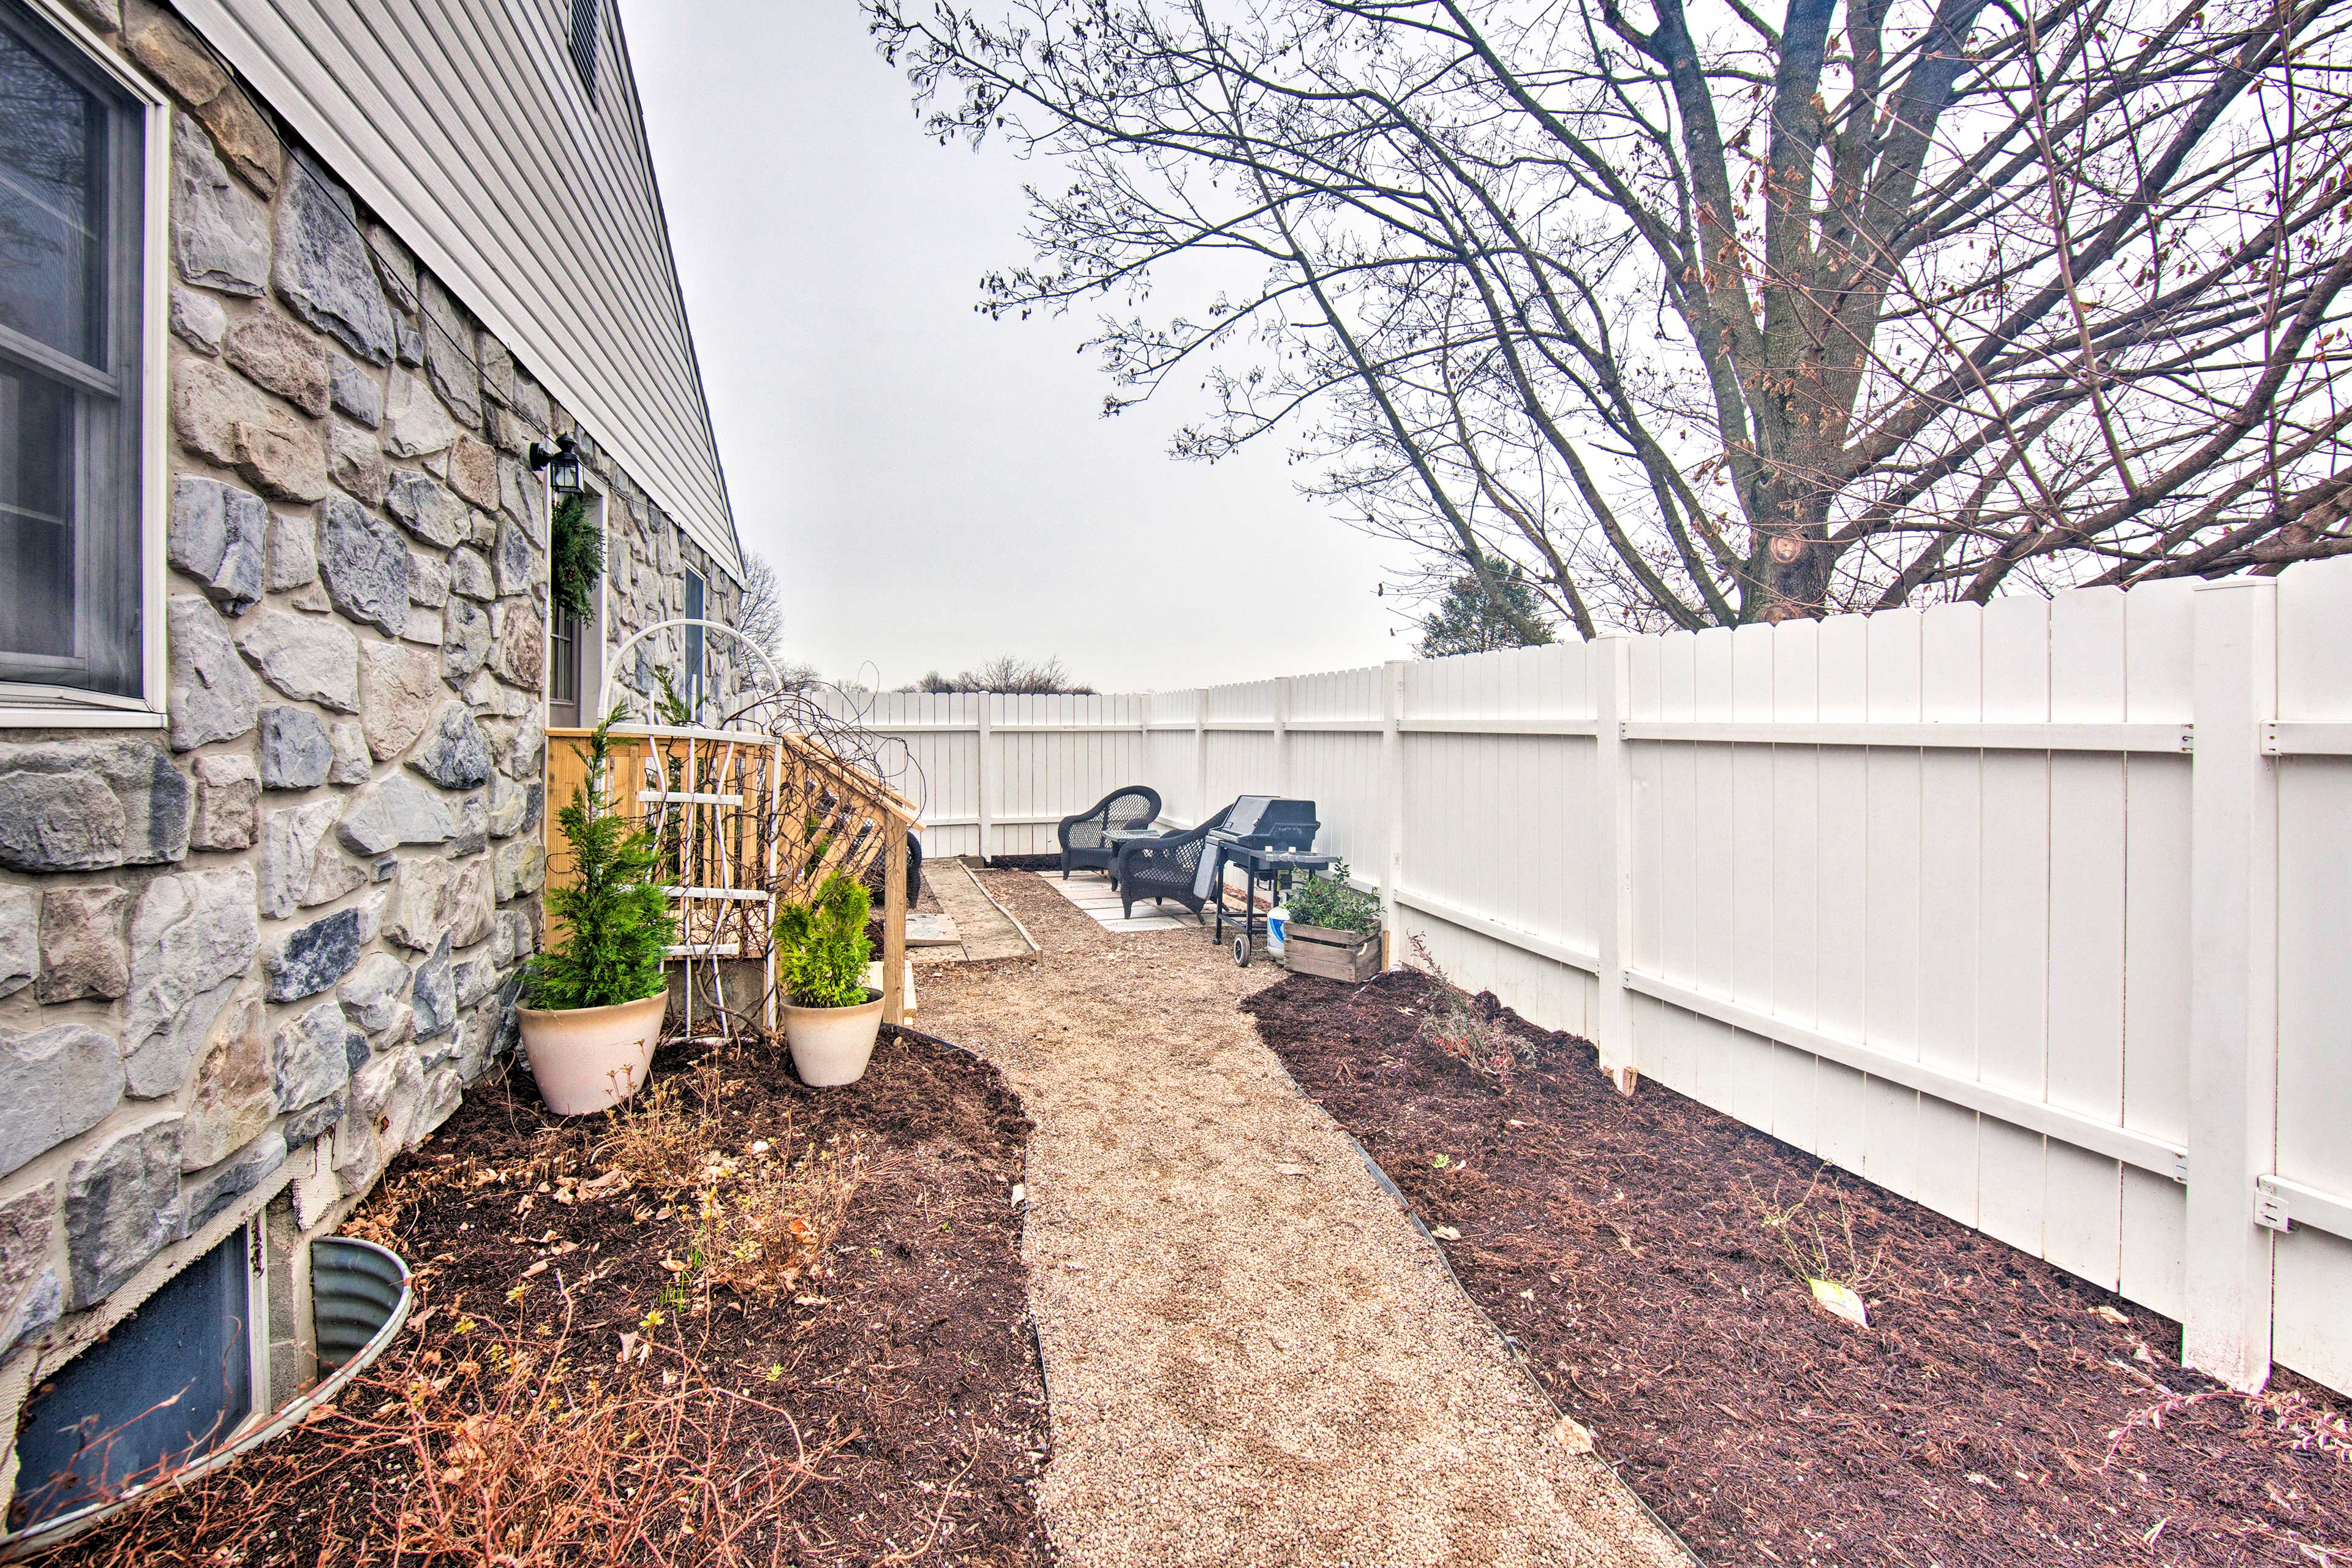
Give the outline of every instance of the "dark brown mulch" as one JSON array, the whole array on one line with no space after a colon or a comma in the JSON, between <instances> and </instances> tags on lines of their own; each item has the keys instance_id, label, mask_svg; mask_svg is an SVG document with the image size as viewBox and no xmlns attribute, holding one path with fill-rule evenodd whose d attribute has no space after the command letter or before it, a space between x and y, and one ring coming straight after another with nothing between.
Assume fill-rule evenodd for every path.
<instances>
[{"instance_id":1,"label":"dark brown mulch","mask_svg":"<svg viewBox=\"0 0 2352 1568\"><path fill-rule=\"evenodd\" d=\"M761 1457L802 1461L811 1479L731 1543L741 1561L814 1565L907 1561L1026 1568L1053 1561L1034 1502L1049 1435L1011 1187L1021 1179L1029 1121L997 1070L971 1055L887 1032L861 1083L813 1093L800 1086L780 1047L749 1047L721 1057L720 1144L740 1153L760 1138L800 1147L856 1135L876 1173L858 1188L825 1265L783 1294L761 1298L712 1290L706 1311L664 1264L690 1259L694 1196L638 1187L595 1198L572 1195L599 1172L605 1118L563 1122L545 1112L526 1068L478 1087L428 1143L398 1161L352 1229L394 1244L416 1270L421 1325L345 1406L356 1413L427 1370L482 1355L488 1342L560 1343L584 1377L663 1379L688 1368L725 1403L725 1450L694 1457L694 1468L715 1486ZM139 1511L130 1531L89 1536L44 1563L325 1563L349 1560L339 1542L382 1546L418 1474L398 1446L367 1446L332 1418L268 1445L227 1473L268 1467L262 1479ZM698 1053L667 1047L655 1069L692 1100ZM664 1563L711 1561L691 1530L661 1537ZM222 1501L224 1494L267 1496L272 1516L266 1532ZM629 1335L653 1351L622 1363Z\"/></svg>"},{"instance_id":2,"label":"dark brown mulch","mask_svg":"<svg viewBox=\"0 0 2352 1568\"><path fill-rule=\"evenodd\" d=\"M1530 1026L1481 997L1536 1059L1507 1093L1419 1036L1433 983L1413 972L1390 972L1360 988L1295 975L1242 1003L1291 1072L1389 1172L1426 1224L1459 1229L1442 1244L1458 1277L1633 1488L1710 1564L2297 1563L2352 1563L2352 1404L2282 1370L2262 1399L2235 1396L2177 1363L2178 1325L1653 1083L1625 1100L1599 1075L1589 1042ZM1809 1206L1842 1253L1847 1215L1861 1262L1880 1259L1866 1285L1871 1326L1857 1330L1817 1309L1760 1220L1765 1202L1793 1203L1818 1182Z\"/></svg>"},{"instance_id":3,"label":"dark brown mulch","mask_svg":"<svg viewBox=\"0 0 2352 1568\"><path fill-rule=\"evenodd\" d=\"M984 862L989 868L1003 870L1052 871L1058 873L1061 867L1059 853L1040 855L989 856Z\"/></svg>"}]
</instances>

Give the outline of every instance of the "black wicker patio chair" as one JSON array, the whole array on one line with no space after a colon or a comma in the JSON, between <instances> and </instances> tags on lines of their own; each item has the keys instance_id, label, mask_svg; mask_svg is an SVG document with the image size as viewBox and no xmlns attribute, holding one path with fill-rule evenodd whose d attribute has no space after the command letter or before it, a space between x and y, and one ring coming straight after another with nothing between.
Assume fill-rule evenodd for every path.
<instances>
[{"instance_id":1,"label":"black wicker patio chair","mask_svg":"<svg viewBox=\"0 0 2352 1568\"><path fill-rule=\"evenodd\" d=\"M1158 903L1173 899L1200 919L1205 900L1193 890L1208 833L1223 826L1233 806L1229 805L1192 828L1122 844L1111 866L1111 877L1122 900L1123 915L1131 918L1135 902L1147 898Z\"/></svg>"},{"instance_id":2,"label":"black wicker patio chair","mask_svg":"<svg viewBox=\"0 0 2352 1568\"><path fill-rule=\"evenodd\" d=\"M1126 786L1112 793L1085 813L1063 818L1058 825L1062 874L1066 880L1073 868L1109 868L1113 852L1105 834L1114 830L1140 830L1150 828L1159 816L1162 803L1157 792L1146 786Z\"/></svg>"}]
</instances>

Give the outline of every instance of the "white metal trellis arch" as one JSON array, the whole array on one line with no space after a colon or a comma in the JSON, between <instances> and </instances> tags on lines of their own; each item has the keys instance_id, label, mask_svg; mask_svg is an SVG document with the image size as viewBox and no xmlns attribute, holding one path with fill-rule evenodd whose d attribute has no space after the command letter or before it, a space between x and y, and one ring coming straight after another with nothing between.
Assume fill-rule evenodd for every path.
<instances>
[{"instance_id":1,"label":"white metal trellis arch","mask_svg":"<svg viewBox=\"0 0 2352 1568\"><path fill-rule=\"evenodd\" d=\"M700 617L677 617L656 622L635 632L623 641L607 662L601 679L595 712L599 718L609 710L610 690L615 671L623 667L626 654L647 637L671 627L698 626L728 635L753 655L765 668L772 686L782 686L782 673L767 652L734 626Z\"/></svg>"},{"instance_id":2,"label":"white metal trellis arch","mask_svg":"<svg viewBox=\"0 0 2352 1568\"><path fill-rule=\"evenodd\" d=\"M644 639L671 627L698 626L727 635L746 648L765 668L772 687L782 686L781 673L768 653L732 626L699 617L675 617L656 622L625 637L607 662L600 683L595 715L599 720L609 711L614 672L625 666L625 655ZM669 949L667 956L686 961L684 1027L690 1038L693 1032L694 960L707 957L722 1033L729 1030L721 961L734 950L729 943L725 950L714 940L705 953L689 939ZM672 792L667 779L647 763L653 789L636 791L639 803L656 805L656 833L667 826L674 805L682 813L685 836L691 837L697 805L717 805L719 796L707 801L696 792ZM760 731L697 730L689 714L689 727L680 731L652 723L624 727L624 732L635 731L652 736L705 734L728 741L726 755L718 762L721 775L730 771L737 741L772 751L777 743ZM731 889L698 887L682 882L662 889L683 906L698 901L729 900L747 896ZM764 966L765 996L770 1014L765 1022L773 1028L773 954L768 953ZM772 895L762 889L760 901L772 905ZM772 846L765 871L772 877Z\"/></svg>"}]
</instances>

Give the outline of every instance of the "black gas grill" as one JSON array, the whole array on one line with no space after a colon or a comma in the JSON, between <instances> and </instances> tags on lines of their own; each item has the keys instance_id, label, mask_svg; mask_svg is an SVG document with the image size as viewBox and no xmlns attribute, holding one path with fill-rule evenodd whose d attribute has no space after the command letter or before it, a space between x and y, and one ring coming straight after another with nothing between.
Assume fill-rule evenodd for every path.
<instances>
[{"instance_id":1,"label":"black gas grill","mask_svg":"<svg viewBox=\"0 0 2352 1568\"><path fill-rule=\"evenodd\" d=\"M1306 851L1311 849L1319 826L1315 801L1244 795L1236 800L1221 827L1212 830L1208 837L1213 842L1257 849L1282 851Z\"/></svg>"},{"instance_id":2,"label":"black gas grill","mask_svg":"<svg viewBox=\"0 0 2352 1568\"><path fill-rule=\"evenodd\" d=\"M1215 895L1215 940L1223 942L1225 920L1233 918L1239 928L1233 946L1237 964L1247 966L1254 940L1264 928L1255 905L1258 884L1266 883L1271 902L1279 902L1282 889L1296 873L1325 870L1336 858L1311 852L1319 826L1315 801L1246 795L1236 800L1222 826L1208 833L1208 843L1222 865L1211 873ZM1226 905L1223 866L1242 869L1245 878L1242 909L1231 911Z\"/></svg>"}]
</instances>

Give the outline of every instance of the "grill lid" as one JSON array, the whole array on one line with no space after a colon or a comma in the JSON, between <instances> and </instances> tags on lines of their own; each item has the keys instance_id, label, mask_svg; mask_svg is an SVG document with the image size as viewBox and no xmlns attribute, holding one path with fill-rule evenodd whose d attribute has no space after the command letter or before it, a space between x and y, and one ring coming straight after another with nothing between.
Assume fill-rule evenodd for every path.
<instances>
[{"instance_id":1,"label":"grill lid","mask_svg":"<svg viewBox=\"0 0 2352 1568\"><path fill-rule=\"evenodd\" d=\"M1222 828L1213 831L1211 837L1256 847L1277 847L1303 850L1310 847L1319 826L1315 801L1261 795L1244 795L1238 798L1231 809Z\"/></svg>"}]
</instances>

